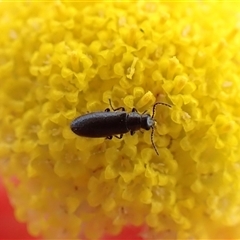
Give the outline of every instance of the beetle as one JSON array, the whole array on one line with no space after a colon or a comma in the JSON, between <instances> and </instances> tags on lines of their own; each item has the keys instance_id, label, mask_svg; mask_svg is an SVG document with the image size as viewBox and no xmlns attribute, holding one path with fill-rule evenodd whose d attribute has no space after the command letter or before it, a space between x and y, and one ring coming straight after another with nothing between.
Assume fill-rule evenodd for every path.
<instances>
[{"instance_id":1,"label":"beetle","mask_svg":"<svg viewBox=\"0 0 240 240\"><path fill-rule=\"evenodd\" d=\"M105 137L108 139L112 139L113 135L117 138L121 139L125 133L130 132L131 136L138 130L143 129L148 130L152 129L151 136L151 141L155 151L157 155L159 155L158 151L153 140L155 120L154 118L156 106L159 105L163 105L171 108L172 106L166 103L161 102L157 102L153 105L152 116L148 114L147 115L145 110L142 114L138 113L137 109L133 108L131 112L126 112L124 107L115 108L113 107L110 98L109 101L110 105L113 111L108 108L103 111L89 113L78 117L71 122L71 130L76 134L80 136L92 138L98 138Z\"/></svg>"}]
</instances>

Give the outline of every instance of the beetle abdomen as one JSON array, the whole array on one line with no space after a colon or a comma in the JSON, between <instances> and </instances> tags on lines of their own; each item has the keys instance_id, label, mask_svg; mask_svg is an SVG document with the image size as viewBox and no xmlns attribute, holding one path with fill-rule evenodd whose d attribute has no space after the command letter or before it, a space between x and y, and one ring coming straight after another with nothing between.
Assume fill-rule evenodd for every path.
<instances>
[{"instance_id":1,"label":"beetle abdomen","mask_svg":"<svg viewBox=\"0 0 240 240\"><path fill-rule=\"evenodd\" d=\"M79 117L74 120L71 124L71 128L74 133L80 136L95 138L105 137L126 133L130 130L127 129L126 123L126 119L127 113L125 112L93 112L95 113L90 113Z\"/></svg>"}]
</instances>

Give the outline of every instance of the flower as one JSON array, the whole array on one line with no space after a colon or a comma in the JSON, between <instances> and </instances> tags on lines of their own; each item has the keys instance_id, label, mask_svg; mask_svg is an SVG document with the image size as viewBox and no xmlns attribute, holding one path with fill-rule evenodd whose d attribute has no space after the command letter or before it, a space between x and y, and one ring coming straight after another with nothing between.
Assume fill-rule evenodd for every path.
<instances>
[{"instance_id":1,"label":"flower","mask_svg":"<svg viewBox=\"0 0 240 240\"><path fill-rule=\"evenodd\" d=\"M0 217L0 238L3 239L38 239L29 235L27 231L26 224L20 223L16 221L13 214L13 210L11 206L7 197L7 195L3 185L1 181L0 182ZM117 236L105 236L101 239L113 240L122 239L133 239L138 240L142 239L138 234L140 230L140 229L132 227L126 227L128 228L124 228L122 232Z\"/></svg>"},{"instance_id":2,"label":"flower","mask_svg":"<svg viewBox=\"0 0 240 240\"><path fill-rule=\"evenodd\" d=\"M11 206L7 197L7 195L2 183L1 178L0 181L0 229L0 238L3 239L34 239L36 238L30 236L27 232L26 225L18 222L14 219L13 210Z\"/></svg>"},{"instance_id":3,"label":"flower","mask_svg":"<svg viewBox=\"0 0 240 240\"><path fill-rule=\"evenodd\" d=\"M51 1L43 4L38 2L19 2L12 4L1 2L0 15L1 42L0 57L0 109L1 113L0 136L0 172L4 179L18 220L27 223L29 232L34 236L40 235L46 238L82 238L97 239L104 235L116 235L128 225L144 228L142 235L145 239L167 238L188 239L235 238L239 236L240 210L239 144L240 130L239 112L240 102L239 94L240 58L239 3L209 2L174 3L138 1L130 2L85 2ZM110 98L114 107L124 106L129 112L134 106L140 113L146 110L152 111L152 105L157 101L169 103L172 108L158 106L155 115L156 125L154 136L159 155L155 153L151 140L151 132L136 133L133 137L128 133L121 139L92 139L76 136L70 129L70 123L76 116L108 108Z\"/></svg>"}]
</instances>

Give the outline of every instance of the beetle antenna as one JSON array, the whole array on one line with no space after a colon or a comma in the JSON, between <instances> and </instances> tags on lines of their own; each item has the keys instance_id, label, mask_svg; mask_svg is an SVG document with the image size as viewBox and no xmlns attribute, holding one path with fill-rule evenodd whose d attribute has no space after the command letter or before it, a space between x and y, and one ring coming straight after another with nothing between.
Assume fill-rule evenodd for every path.
<instances>
[{"instance_id":1,"label":"beetle antenna","mask_svg":"<svg viewBox=\"0 0 240 240\"><path fill-rule=\"evenodd\" d=\"M153 109L152 118L153 118L155 114L155 110L157 105L162 105L166 106L170 108L171 108L173 107L169 104L161 102L157 102L153 105Z\"/></svg>"},{"instance_id":2,"label":"beetle antenna","mask_svg":"<svg viewBox=\"0 0 240 240\"><path fill-rule=\"evenodd\" d=\"M161 105L166 106L170 108L171 108L173 107L169 104L161 102L156 102L153 106L152 117L154 120L155 110L157 105ZM152 127L151 137L151 141L155 151L158 156L159 154L159 153L155 144L153 140L154 136L154 127Z\"/></svg>"},{"instance_id":3,"label":"beetle antenna","mask_svg":"<svg viewBox=\"0 0 240 240\"><path fill-rule=\"evenodd\" d=\"M155 151L158 156L159 154L159 153L153 140L154 134L154 127L152 127L151 136L151 141Z\"/></svg>"}]
</instances>

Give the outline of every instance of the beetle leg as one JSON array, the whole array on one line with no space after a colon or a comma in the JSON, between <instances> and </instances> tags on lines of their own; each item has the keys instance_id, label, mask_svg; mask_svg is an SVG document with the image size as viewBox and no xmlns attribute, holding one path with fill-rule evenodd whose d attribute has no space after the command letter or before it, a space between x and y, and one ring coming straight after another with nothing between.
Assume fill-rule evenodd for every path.
<instances>
[{"instance_id":1,"label":"beetle leg","mask_svg":"<svg viewBox=\"0 0 240 240\"><path fill-rule=\"evenodd\" d=\"M135 131L130 131L130 134L133 135L134 135Z\"/></svg>"},{"instance_id":2,"label":"beetle leg","mask_svg":"<svg viewBox=\"0 0 240 240\"><path fill-rule=\"evenodd\" d=\"M107 108L106 107L105 112L110 112L110 110L111 109Z\"/></svg>"},{"instance_id":3,"label":"beetle leg","mask_svg":"<svg viewBox=\"0 0 240 240\"><path fill-rule=\"evenodd\" d=\"M114 137L119 138L117 139L121 139L123 136L123 134L118 135L120 136L115 135Z\"/></svg>"},{"instance_id":4,"label":"beetle leg","mask_svg":"<svg viewBox=\"0 0 240 240\"><path fill-rule=\"evenodd\" d=\"M117 111L121 109L121 111L125 111L125 108L124 107L120 107L112 110Z\"/></svg>"},{"instance_id":5,"label":"beetle leg","mask_svg":"<svg viewBox=\"0 0 240 240\"><path fill-rule=\"evenodd\" d=\"M120 107L115 109L112 104L110 98L109 101L111 107L113 111L117 111L121 109L121 111L125 111L125 108L124 107Z\"/></svg>"},{"instance_id":6,"label":"beetle leg","mask_svg":"<svg viewBox=\"0 0 240 240\"><path fill-rule=\"evenodd\" d=\"M133 107L132 112L137 112L138 114L138 112L136 108L134 108ZM141 112L141 115L145 114L147 111L146 109L142 114Z\"/></svg>"},{"instance_id":7,"label":"beetle leg","mask_svg":"<svg viewBox=\"0 0 240 240\"><path fill-rule=\"evenodd\" d=\"M121 139L123 136L123 134L118 135L120 136L114 135L114 138L115 137L119 139ZM105 138L111 140L113 137L113 136L108 136Z\"/></svg>"}]
</instances>

